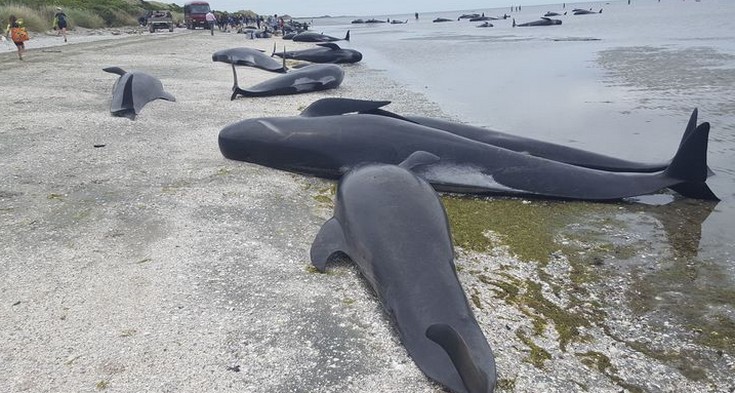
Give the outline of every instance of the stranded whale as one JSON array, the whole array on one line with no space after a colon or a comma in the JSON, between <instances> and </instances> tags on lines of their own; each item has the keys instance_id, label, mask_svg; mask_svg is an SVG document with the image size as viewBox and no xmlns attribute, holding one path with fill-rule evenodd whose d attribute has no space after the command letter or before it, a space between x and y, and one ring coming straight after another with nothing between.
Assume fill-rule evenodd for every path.
<instances>
[{"instance_id":1,"label":"stranded whale","mask_svg":"<svg viewBox=\"0 0 735 393\"><path fill-rule=\"evenodd\" d=\"M278 56L282 58L313 62L314 63L331 63L335 64L342 63L355 63L362 60L362 55L359 51L352 49L345 49L334 43L318 43L316 48L294 51L284 51L280 53L276 52L276 45L274 42L274 49L271 56Z\"/></svg>"},{"instance_id":2,"label":"stranded whale","mask_svg":"<svg viewBox=\"0 0 735 393\"><path fill-rule=\"evenodd\" d=\"M655 172L664 170L671 162L648 163L628 161L571 147L538 140L501 132L493 130L445 120L420 116L404 116L381 109L391 101L375 101L340 98L326 98L315 101L302 111L301 116L311 117L355 113L378 114L439 129L474 140L519 152L579 166L615 172ZM695 129L697 125L698 110L694 108L681 139L682 144Z\"/></svg>"},{"instance_id":3,"label":"stranded whale","mask_svg":"<svg viewBox=\"0 0 735 393\"><path fill-rule=\"evenodd\" d=\"M296 35L292 38L293 41L298 42L330 42L342 40L350 41L350 31L348 30L344 38L342 39L327 35L319 33L309 32L303 32Z\"/></svg>"},{"instance_id":4,"label":"stranded whale","mask_svg":"<svg viewBox=\"0 0 735 393\"><path fill-rule=\"evenodd\" d=\"M495 361L490 346L477 323L457 277L453 260L454 253L446 214L439 198L431 186L403 167L435 161L436 157L424 152L416 152L399 166L380 164L369 164L355 168L344 176L338 186L333 217L323 225L311 247L311 259L314 266L323 273L331 256L342 253L350 257L377 295L384 308L394 322L402 343L418 367L431 379L449 388L452 392L488 393L493 391L496 379Z\"/></svg>"},{"instance_id":5,"label":"stranded whale","mask_svg":"<svg viewBox=\"0 0 735 393\"><path fill-rule=\"evenodd\" d=\"M111 105L111 113L115 116L126 117L134 121L136 116L148 102L158 99L162 99L170 101L176 101L175 97L169 93L163 90L163 86L159 79L141 71L133 71L127 72L118 67L109 67L102 70L121 76L116 81L113 86Z\"/></svg>"},{"instance_id":6,"label":"stranded whale","mask_svg":"<svg viewBox=\"0 0 735 393\"><path fill-rule=\"evenodd\" d=\"M562 21L557 19L553 19L546 17L541 17L539 20L520 24L516 24L515 19L513 19L512 23L512 27L519 27L540 26L561 25Z\"/></svg>"},{"instance_id":7,"label":"stranded whale","mask_svg":"<svg viewBox=\"0 0 735 393\"><path fill-rule=\"evenodd\" d=\"M344 72L341 67L333 64L312 64L275 77L245 89L238 87L236 79L231 98L232 101L239 95L247 97L256 97L297 94L330 89L338 87L344 79Z\"/></svg>"},{"instance_id":8,"label":"stranded whale","mask_svg":"<svg viewBox=\"0 0 735 393\"><path fill-rule=\"evenodd\" d=\"M704 199L716 199L705 183L708 173L706 155L709 123L702 123L686 137L670 164L662 171L650 173L631 172L613 172L586 168L510 150L474 140L442 130L395 118L369 114L311 117L298 116L248 119L227 126L219 133L219 148L225 157L281 169L328 178L338 178L361 162L378 162L397 165L415 151L427 151L440 157L440 162L419 168L416 172L440 191L501 195L518 195L564 199L593 200L611 200L652 193L668 187L677 187L677 191L688 197Z\"/></svg>"}]
</instances>

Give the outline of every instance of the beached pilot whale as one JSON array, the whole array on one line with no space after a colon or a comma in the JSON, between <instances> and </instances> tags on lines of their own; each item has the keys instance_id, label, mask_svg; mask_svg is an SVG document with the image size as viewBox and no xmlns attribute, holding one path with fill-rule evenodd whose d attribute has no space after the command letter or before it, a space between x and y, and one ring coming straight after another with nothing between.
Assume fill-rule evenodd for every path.
<instances>
[{"instance_id":1,"label":"beached pilot whale","mask_svg":"<svg viewBox=\"0 0 735 393\"><path fill-rule=\"evenodd\" d=\"M284 51L280 53L276 52L276 46L275 42L272 56L278 56L282 58L313 62L314 63L331 63L335 64L344 63L355 63L361 61L363 56L358 50L342 48L338 45L330 42L331 43L318 43L316 48L294 51Z\"/></svg>"},{"instance_id":2,"label":"beached pilot whale","mask_svg":"<svg viewBox=\"0 0 735 393\"><path fill-rule=\"evenodd\" d=\"M705 183L708 173L706 158L709 124L704 123L695 128L682 142L670 164L662 171L650 173L634 172L614 172L587 168L511 150L474 140L443 130L387 116L368 114L353 114L312 117L296 116L247 119L227 126L219 134L219 149L226 158L255 163L279 169L327 178L337 179L357 164L364 162L379 162L389 164L398 164L415 151L427 151L441 158L440 162L419 167L415 172L440 191L497 195L510 195L560 199L593 200L612 200L653 193L665 188L673 188L686 197L702 199L717 199Z\"/></svg>"},{"instance_id":3,"label":"beached pilot whale","mask_svg":"<svg viewBox=\"0 0 735 393\"><path fill-rule=\"evenodd\" d=\"M212 56L212 60L216 62L222 62L234 65L253 67L272 72L284 73L288 71L281 62L276 60L259 50L252 48L241 47L217 51Z\"/></svg>"},{"instance_id":4,"label":"beached pilot whale","mask_svg":"<svg viewBox=\"0 0 735 393\"><path fill-rule=\"evenodd\" d=\"M108 67L103 70L120 76L113 85L111 107L111 113L115 116L126 117L134 121L136 116L148 102L158 99L163 99L169 101L176 101L175 97L169 93L163 90L163 86L160 80L144 72L138 71L133 71L127 72L119 67Z\"/></svg>"},{"instance_id":5,"label":"beached pilot whale","mask_svg":"<svg viewBox=\"0 0 735 393\"><path fill-rule=\"evenodd\" d=\"M226 63L231 65L233 74L233 92L238 86L238 81L235 65L252 67L272 72L281 73L286 73L288 70L284 61L280 62L275 60L261 51L253 48L240 47L217 51L212 56L212 61Z\"/></svg>"},{"instance_id":6,"label":"beached pilot whale","mask_svg":"<svg viewBox=\"0 0 735 393\"><path fill-rule=\"evenodd\" d=\"M231 97L233 101L237 96L252 97L258 97L297 94L330 89L338 87L344 79L344 72L342 68L333 64L311 64L278 76L244 89L239 87L236 78Z\"/></svg>"},{"instance_id":7,"label":"beached pilot whale","mask_svg":"<svg viewBox=\"0 0 735 393\"><path fill-rule=\"evenodd\" d=\"M516 24L515 20L513 17L512 27L519 27L540 26L561 25L562 21L557 19L553 19L546 17L541 17L539 20L535 21L528 22L520 24Z\"/></svg>"},{"instance_id":8,"label":"beached pilot whale","mask_svg":"<svg viewBox=\"0 0 735 393\"><path fill-rule=\"evenodd\" d=\"M337 189L334 216L323 225L311 247L311 261L318 270L324 272L331 256L344 254L351 258L377 295L385 310L394 322L402 343L416 364L426 376L455 392L488 393L494 390L496 373L494 357L486 339L476 321L456 274L453 258L454 254L448 220L440 199L430 185L412 173L409 167L436 161L437 157L424 152L415 152L400 166L381 164L366 164L353 169L342 178Z\"/></svg>"},{"instance_id":9,"label":"beached pilot whale","mask_svg":"<svg viewBox=\"0 0 735 393\"><path fill-rule=\"evenodd\" d=\"M320 33L308 32L303 32L296 35L292 38L293 41L298 42L330 42L342 40L350 41L350 30L348 30L344 38L342 39Z\"/></svg>"},{"instance_id":10,"label":"beached pilot whale","mask_svg":"<svg viewBox=\"0 0 735 393\"><path fill-rule=\"evenodd\" d=\"M584 15L597 14L602 13L602 9L601 9L597 12L595 12L590 9L591 10L580 9L576 9L574 10L573 11L573 15Z\"/></svg>"},{"instance_id":11,"label":"beached pilot whale","mask_svg":"<svg viewBox=\"0 0 735 393\"><path fill-rule=\"evenodd\" d=\"M449 132L470 139L527 154L552 160L589 168L615 172L656 172L665 170L671 161L650 163L629 161L568 146L552 143L493 130L440 119L421 116L404 116L382 109L391 101L376 101L341 98L325 98L313 102L301 112L301 116L310 117L337 115L353 113L377 114L415 123ZM681 139L682 144L697 127L698 110L694 108Z\"/></svg>"}]
</instances>

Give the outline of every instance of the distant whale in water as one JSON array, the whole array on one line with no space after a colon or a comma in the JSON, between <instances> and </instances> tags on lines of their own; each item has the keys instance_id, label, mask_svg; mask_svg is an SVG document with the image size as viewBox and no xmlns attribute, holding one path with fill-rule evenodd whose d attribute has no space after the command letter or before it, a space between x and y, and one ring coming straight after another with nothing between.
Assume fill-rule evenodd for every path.
<instances>
[{"instance_id":1,"label":"distant whale in water","mask_svg":"<svg viewBox=\"0 0 735 393\"><path fill-rule=\"evenodd\" d=\"M274 42L274 50L271 56L278 56L282 58L313 62L314 63L355 63L362 60L362 53L353 49L342 48L335 43L317 43L317 48L313 48L296 51L290 51L276 52L276 46Z\"/></svg>"},{"instance_id":2,"label":"distant whale in water","mask_svg":"<svg viewBox=\"0 0 735 393\"><path fill-rule=\"evenodd\" d=\"M344 79L344 72L341 67L333 64L312 64L273 78L245 89L240 88L236 82L232 92L231 100L234 100L237 96L252 97L258 97L297 94L330 89L338 87Z\"/></svg>"},{"instance_id":3,"label":"distant whale in water","mask_svg":"<svg viewBox=\"0 0 735 393\"><path fill-rule=\"evenodd\" d=\"M441 17L433 20L434 23L445 22L450 22L453 20L446 18L441 18Z\"/></svg>"},{"instance_id":4,"label":"distant whale in water","mask_svg":"<svg viewBox=\"0 0 735 393\"><path fill-rule=\"evenodd\" d=\"M163 90L163 85L159 79L151 75L141 71L133 71L127 72L119 67L107 67L102 70L120 76L115 82L112 89L111 112L114 116L126 117L133 121L137 115L148 102L158 99L163 99L169 101L176 101L175 97L169 93Z\"/></svg>"},{"instance_id":5,"label":"distant whale in water","mask_svg":"<svg viewBox=\"0 0 735 393\"><path fill-rule=\"evenodd\" d=\"M430 185L410 172L410 166L436 161L436 156L417 151L400 166L381 164L368 164L354 168L340 180L335 201L334 216L322 226L311 247L311 262L318 270L324 272L328 261L335 255L342 253L350 257L370 285L395 324L402 343L415 363L427 377L447 387L452 392L488 393L493 391L496 380L495 363L491 348L477 323L457 276L453 260L454 253L448 221L440 199Z\"/></svg>"},{"instance_id":6,"label":"distant whale in water","mask_svg":"<svg viewBox=\"0 0 735 393\"><path fill-rule=\"evenodd\" d=\"M601 9L597 12L595 12L590 9L591 10L580 9L576 9L574 10L573 11L573 15L583 15L598 14L602 13L602 9Z\"/></svg>"},{"instance_id":7,"label":"distant whale in water","mask_svg":"<svg viewBox=\"0 0 735 393\"><path fill-rule=\"evenodd\" d=\"M296 35L292 38L293 41L298 42L330 42L342 40L350 41L350 31L348 30L344 38L342 39L318 33L310 32L303 32Z\"/></svg>"},{"instance_id":8,"label":"distant whale in water","mask_svg":"<svg viewBox=\"0 0 735 393\"><path fill-rule=\"evenodd\" d=\"M542 26L561 25L562 21L557 19L553 19L546 17L541 17L540 20L518 24L517 25L514 18L511 27L525 27Z\"/></svg>"},{"instance_id":9,"label":"distant whale in water","mask_svg":"<svg viewBox=\"0 0 735 393\"><path fill-rule=\"evenodd\" d=\"M227 158L255 163L279 169L336 179L361 162L399 163L415 151L427 151L441 158L440 162L416 169L416 173L428 181L439 191L502 195L519 195L560 199L597 200L611 200L653 193L668 187L676 187L677 191L688 197L706 199L716 198L705 184L708 174L706 154L709 123L704 123L698 126L684 139L672 161L663 171L650 173L632 172L615 172L586 168L510 150L457 135L447 131L391 117L368 114L312 116L297 116L247 119L227 126L218 134L221 153Z\"/></svg>"}]
</instances>

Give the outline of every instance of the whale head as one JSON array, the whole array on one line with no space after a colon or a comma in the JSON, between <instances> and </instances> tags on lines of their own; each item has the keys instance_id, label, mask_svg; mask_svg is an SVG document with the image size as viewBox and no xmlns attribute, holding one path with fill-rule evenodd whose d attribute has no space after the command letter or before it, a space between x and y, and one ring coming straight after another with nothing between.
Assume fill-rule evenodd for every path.
<instances>
[{"instance_id":1,"label":"whale head","mask_svg":"<svg viewBox=\"0 0 735 393\"><path fill-rule=\"evenodd\" d=\"M319 149L320 142L313 143L309 140L313 138L320 139L307 129L289 126L287 118L257 118L248 119L229 125L220 131L218 141L220 150L224 157L234 160L244 161L290 171L315 173L319 176L330 177L338 177L340 173L333 173L335 167L339 167L330 156Z\"/></svg>"}]
</instances>

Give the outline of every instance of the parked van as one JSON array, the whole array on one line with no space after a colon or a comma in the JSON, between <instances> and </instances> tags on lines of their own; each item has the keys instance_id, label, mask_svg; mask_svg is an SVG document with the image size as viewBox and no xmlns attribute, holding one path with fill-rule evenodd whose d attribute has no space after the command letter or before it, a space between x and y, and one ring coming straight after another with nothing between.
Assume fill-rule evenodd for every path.
<instances>
[{"instance_id":1,"label":"parked van","mask_svg":"<svg viewBox=\"0 0 735 393\"><path fill-rule=\"evenodd\" d=\"M208 28L208 24L205 17L208 12L210 12L210 5L205 1L190 1L184 5L184 21L187 29L196 29L197 27Z\"/></svg>"}]
</instances>

